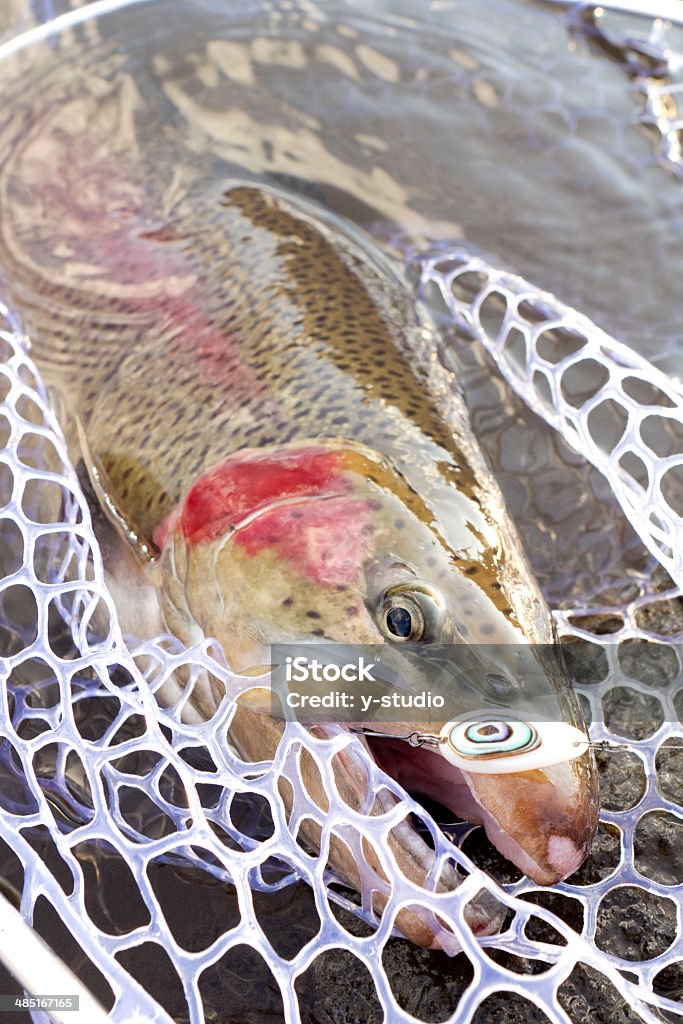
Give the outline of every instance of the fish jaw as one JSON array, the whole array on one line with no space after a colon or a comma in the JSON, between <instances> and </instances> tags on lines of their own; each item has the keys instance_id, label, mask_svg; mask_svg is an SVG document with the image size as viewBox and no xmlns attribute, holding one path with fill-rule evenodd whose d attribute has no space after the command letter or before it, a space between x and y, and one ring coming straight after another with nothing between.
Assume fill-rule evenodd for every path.
<instances>
[{"instance_id":1,"label":"fish jaw","mask_svg":"<svg viewBox=\"0 0 683 1024\"><path fill-rule=\"evenodd\" d=\"M571 875L584 860L596 830L599 810L599 795L592 752L588 751L579 758L533 771L505 774L468 773L452 766L440 753L425 749L411 750L402 740L371 740L371 748L379 764L407 790L435 800L466 820L483 825L490 841L502 854L537 884L552 885Z\"/></svg>"},{"instance_id":2,"label":"fish jaw","mask_svg":"<svg viewBox=\"0 0 683 1024\"><path fill-rule=\"evenodd\" d=\"M378 789L369 785L368 766L360 751L364 747L368 758L373 757L366 742L362 740L342 750L334 762L335 783L341 796L356 809L372 804L369 812L372 816L388 814L401 799L387 788ZM407 818L391 829L387 839L387 845L401 874L416 885L424 886L433 868L434 853ZM403 935L418 945L455 954L461 947L455 935L448 929L434 920L432 913L418 906L407 906L397 913L395 925ZM464 907L464 918L474 935L483 936L496 933L504 922L505 908L485 889ZM330 865L343 878L351 882L358 891L363 891L362 871L352 857L340 858L333 839L330 845ZM455 890L463 878L454 865L446 864L439 877L435 891L442 893ZM387 880L381 857L373 846L363 841L363 859L373 873ZM386 904L386 894L374 890L373 903L374 910L382 910ZM330 737L345 727L316 726L313 732ZM322 792L319 797L324 801L328 798Z\"/></svg>"},{"instance_id":3,"label":"fish jaw","mask_svg":"<svg viewBox=\"0 0 683 1024\"><path fill-rule=\"evenodd\" d=\"M327 859L328 866L344 882L359 892L372 890L372 905L375 913L381 913L387 904L390 881L377 848L361 834L350 837L351 826L345 824L340 833L330 832ZM372 757L364 740L359 739L340 751L333 758L334 781L338 797L353 810L375 817L388 814L401 801L386 787L371 786L368 768ZM230 728L229 739L241 757L249 761L274 758L283 732L283 721L239 705ZM387 843L399 873L418 886L425 885L434 865L434 853L407 818L391 829ZM398 910L394 925L403 936L419 946L442 950L453 956L461 947L456 935L428 911L418 905L408 905ZM315 760L308 750L303 748L299 762L302 786L321 814L305 814L299 824L297 837L312 850L321 850L322 829L320 823L329 815L330 799ZM506 910L490 893L483 891L469 901L464 910L465 920L475 935L488 935L499 931ZM444 893L454 890L463 879L454 866L444 865L435 891ZM293 785L287 780L280 780L279 787L289 821L294 803ZM316 737L331 739L344 727L319 725L310 730Z\"/></svg>"},{"instance_id":4,"label":"fish jaw","mask_svg":"<svg viewBox=\"0 0 683 1024\"><path fill-rule=\"evenodd\" d=\"M538 885L553 885L574 873L583 862L595 833L599 809L599 796L592 752L588 751L577 759L532 771L502 776L462 773L473 799L481 811L482 822L492 844Z\"/></svg>"}]
</instances>

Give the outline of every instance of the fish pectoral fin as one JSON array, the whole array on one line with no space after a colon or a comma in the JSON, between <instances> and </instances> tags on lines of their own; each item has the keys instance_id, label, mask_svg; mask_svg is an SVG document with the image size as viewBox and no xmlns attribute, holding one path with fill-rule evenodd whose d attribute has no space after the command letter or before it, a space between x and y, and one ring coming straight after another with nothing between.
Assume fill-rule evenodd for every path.
<instances>
[{"instance_id":1,"label":"fish pectoral fin","mask_svg":"<svg viewBox=\"0 0 683 1024\"><path fill-rule=\"evenodd\" d=\"M90 485L101 510L117 534L133 552L141 565L145 566L155 561L158 551L154 544L146 538L133 520L123 512L117 493L107 473L98 457L91 450L81 420L76 416L76 427L82 459Z\"/></svg>"}]
</instances>

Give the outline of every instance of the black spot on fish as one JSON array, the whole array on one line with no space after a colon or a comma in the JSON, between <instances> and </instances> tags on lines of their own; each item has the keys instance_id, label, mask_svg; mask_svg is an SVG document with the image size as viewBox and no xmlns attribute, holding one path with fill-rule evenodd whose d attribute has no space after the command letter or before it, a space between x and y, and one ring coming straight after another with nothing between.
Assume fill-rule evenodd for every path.
<instances>
[{"instance_id":1,"label":"black spot on fish","mask_svg":"<svg viewBox=\"0 0 683 1024\"><path fill-rule=\"evenodd\" d=\"M311 635L321 637L325 635L324 629L320 628L316 628L311 631Z\"/></svg>"},{"instance_id":2,"label":"black spot on fish","mask_svg":"<svg viewBox=\"0 0 683 1024\"><path fill-rule=\"evenodd\" d=\"M289 596L284 599L281 602L283 606L288 607L294 604L294 598L291 596Z\"/></svg>"},{"instance_id":3,"label":"black spot on fish","mask_svg":"<svg viewBox=\"0 0 683 1024\"><path fill-rule=\"evenodd\" d=\"M314 610L310 610L306 612L306 616L311 619L320 619L321 617L320 613Z\"/></svg>"}]
</instances>

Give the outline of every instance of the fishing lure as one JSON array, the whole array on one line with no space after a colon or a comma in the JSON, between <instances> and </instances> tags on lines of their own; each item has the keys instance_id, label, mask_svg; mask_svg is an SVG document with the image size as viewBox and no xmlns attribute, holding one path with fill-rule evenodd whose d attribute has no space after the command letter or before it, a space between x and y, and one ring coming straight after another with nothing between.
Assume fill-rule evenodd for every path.
<instances>
[{"instance_id":1,"label":"fishing lure","mask_svg":"<svg viewBox=\"0 0 683 1024\"><path fill-rule=\"evenodd\" d=\"M454 767L473 773L502 775L540 769L576 759L588 751L591 743L585 733L569 723L555 721L531 722L510 716L503 721L490 711L478 711L459 721L451 721L445 724L439 734L415 731L399 737L413 747L434 747ZM359 727L351 730L368 736L387 737L391 734Z\"/></svg>"}]
</instances>

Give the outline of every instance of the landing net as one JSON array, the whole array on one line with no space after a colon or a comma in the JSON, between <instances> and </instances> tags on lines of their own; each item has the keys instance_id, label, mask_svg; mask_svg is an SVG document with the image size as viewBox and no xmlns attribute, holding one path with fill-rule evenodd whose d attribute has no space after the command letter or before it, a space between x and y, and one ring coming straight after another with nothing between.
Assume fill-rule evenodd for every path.
<instances>
[{"instance_id":1,"label":"landing net","mask_svg":"<svg viewBox=\"0 0 683 1024\"><path fill-rule=\"evenodd\" d=\"M599 535L590 541L606 555L579 587L556 601L559 630L588 650L590 671L577 672L594 739L620 745L599 755L604 798L599 834L586 864L567 882L545 891L496 862L478 830L464 825L442 831L421 807L366 758L369 791L385 788L401 797L400 805L379 818L349 809L335 785L331 761L340 750L359 741L341 730L333 740L316 740L290 722L273 763L244 764L225 740L242 682L229 674L210 640L187 651L169 636L130 649L121 636L84 497L18 323L4 306L1 312L0 599L3 659L0 713L0 849L4 893L106 1006L113 1021L325 1021L345 1008L351 1021L494 1020L515 1004L527 1020L582 1021L599 1009L616 1020L660 1021L661 1010L680 1016L682 910L683 692L681 660L683 401L681 386L554 297L460 249L424 259L416 268L417 288L441 318L451 350L477 363L483 342L514 392L558 432L562 479L589 482L593 490L576 510L588 536L591 516L624 514L632 527L617 559ZM207 669L225 681L226 696L212 720L194 726L182 721L183 702L165 709L154 698L171 673L187 679L186 693ZM401 874L388 849L387 835L408 813L433 842L437 858L429 885L419 887ZM438 929L453 955L417 952L391 934L396 913L413 905ZM470 933L463 910L484 889L509 910L501 933L481 942ZM357 899L327 872L325 851L333 834L347 844L361 866L364 892ZM300 757L304 746L316 761L330 803L324 816L301 782ZM553 470L552 459L531 450L527 472L515 472L529 492ZM308 817L322 826L322 853L316 856L297 842L297 825ZM542 424L522 410L516 437L531 446ZM424 966L422 989L403 983L401 956ZM657 651L639 676L631 655L645 643ZM371 914L371 893L378 888L389 898L380 921ZM277 787L284 779L295 795L289 822ZM456 888L437 891L454 865L464 879ZM372 848L385 878L370 868ZM9 948L0 957L21 958L21 949ZM552 599L562 588L544 580ZM284 915L290 927L272 927Z\"/></svg>"}]
</instances>

